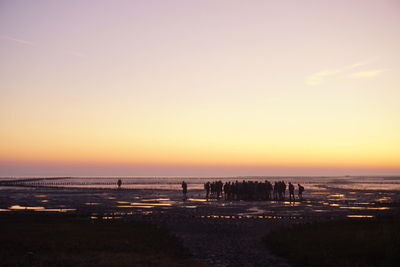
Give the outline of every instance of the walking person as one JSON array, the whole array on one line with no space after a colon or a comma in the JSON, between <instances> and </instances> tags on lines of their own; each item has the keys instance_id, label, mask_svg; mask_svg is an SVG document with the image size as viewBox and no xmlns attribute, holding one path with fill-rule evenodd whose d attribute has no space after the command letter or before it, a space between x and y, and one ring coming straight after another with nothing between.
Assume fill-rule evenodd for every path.
<instances>
[{"instance_id":1,"label":"walking person","mask_svg":"<svg viewBox=\"0 0 400 267\"><path fill-rule=\"evenodd\" d=\"M298 185L298 192L299 200L303 200L303 194L302 196L304 189L305 191L304 187L299 184Z\"/></svg>"}]
</instances>

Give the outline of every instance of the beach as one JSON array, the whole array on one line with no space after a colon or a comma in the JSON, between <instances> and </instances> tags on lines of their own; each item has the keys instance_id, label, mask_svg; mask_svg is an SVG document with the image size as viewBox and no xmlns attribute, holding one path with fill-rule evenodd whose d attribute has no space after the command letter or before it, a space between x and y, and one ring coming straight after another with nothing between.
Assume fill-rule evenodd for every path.
<instances>
[{"instance_id":1,"label":"beach","mask_svg":"<svg viewBox=\"0 0 400 267\"><path fill-rule=\"evenodd\" d=\"M302 201L289 202L287 198L283 201L241 201L205 199L205 190L189 188L187 199L183 199L182 191L174 189L144 189L124 188L124 183L120 189L115 185L110 188L99 188L95 186L76 187L44 186L22 183L18 186L3 183L0 189L0 210L1 214L20 213L32 214L55 213L78 215L93 221L108 221L112 220L133 221L145 221L164 227L179 238L191 252L195 260L206 266L287 266L291 265L283 258L275 255L267 249L262 240L267 233L285 227L309 222L348 219L358 219L369 220L379 217L397 215L399 210L399 192L395 190L357 190L341 186L333 187L327 184L322 187L307 187Z\"/></svg>"}]
</instances>

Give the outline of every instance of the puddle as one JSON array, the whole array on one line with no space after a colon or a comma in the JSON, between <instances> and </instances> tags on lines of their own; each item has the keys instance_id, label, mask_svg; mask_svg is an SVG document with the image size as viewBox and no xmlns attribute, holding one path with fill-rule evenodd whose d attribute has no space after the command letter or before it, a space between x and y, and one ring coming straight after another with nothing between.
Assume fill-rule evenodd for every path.
<instances>
[{"instance_id":1,"label":"puddle","mask_svg":"<svg viewBox=\"0 0 400 267\"><path fill-rule=\"evenodd\" d=\"M155 198L153 199L143 199L140 201L147 202L152 202L167 201L171 201L171 199L169 198Z\"/></svg>"},{"instance_id":2,"label":"puddle","mask_svg":"<svg viewBox=\"0 0 400 267\"><path fill-rule=\"evenodd\" d=\"M347 209L362 210L388 210L391 208L389 207L367 207L351 206L344 206L339 208L343 209Z\"/></svg>"},{"instance_id":3,"label":"puddle","mask_svg":"<svg viewBox=\"0 0 400 267\"><path fill-rule=\"evenodd\" d=\"M346 196L343 194L332 194L327 196L329 197L342 198Z\"/></svg>"},{"instance_id":4,"label":"puddle","mask_svg":"<svg viewBox=\"0 0 400 267\"><path fill-rule=\"evenodd\" d=\"M130 204L130 202L124 201L117 201L118 204Z\"/></svg>"},{"instance_id":5,"label":"puddle","mask_svg":"<svg viewBox=\"0 0 400 267\"><path fill-rule=\"evenodd\" d=\"M197 208L197 206L183 206L183 208L193 209Z\"/></svg>"},{"instance_id":6,"label":"puddle","mask_svg":"<svg viewBox=\"0 0 400 267\"><path fill-rule=\"evenodd\" d=\"M370 215L348 215L345 217L352 218L373 218L376 216Z\"/></svg>"},{"instance_id":7,"label":"puddle","mask_svg":"<svg viewBox=\"0 0 400 267\"><path fill-rule=\"evenodd\" d=\"M300 202L296 202L284 201L283 204L287 206L299 206L300 204Z\"/></svg>"},{"instance_id":8,"label":"puddle","mask_svg":"<svg viewBox=\"0 0 400 267\"><path fill-rule=\"evenodd\" d=\"M46 208L42 207L28 206L12 205L12 206L8 208L11 210L42 210Z\"/></svg>"},{"instance_id":9,"label":"puddle","mask_svg":"<svg viewBox=\"0 0 400 267\"><path fill-rule=\"evenodd\" d=\"M120 205L115 207L122 208L154 208L154 206L143 205L141 206L137 205L139 206L124 205Z\"/></svg>"},{"instance_id":10,"label":"puddle","mask_svg":"<svg viewBox=\"0 0 400 267\"><path fill-rule=\"evenodd\" d=\"M143 205L150 206L172 206L172 204L168 203L144 203L138 202L134 202L129 204L132 206L139 206Z\"/></svg>"},{"instance_id":11,"label":"puddle","mask_svg":"<svg viewBox=\"0 0 400 267\"><path fill-rule=\"evenodd\" d=\"M188 201L201 202L213 201L210 199L209 200L205 199L191 198L187 198L189 199L185 199Z\"/></svg>"},{"instance_id":12,"label":"puddle","mask_svg":"<svg viewBox=\"0 0 400 267\"><path fill-rule=\"evenodd\" d=\"M53 208L37 207L27 206L13 205L7 210L28 210L32 211L49 212L67 212L76 211L76 209L57 208Z\"/></svg>"},{"instance_id":13,"label":"puddle","mask_svg":"<svg viewBox=\"0 0 400 267\"><path fill-rule=\"evenodd\" d=\"M37 195L34 196L38 198L43 198L47 197L47 195L41 194Z\"/></svg>"}]
</instances>

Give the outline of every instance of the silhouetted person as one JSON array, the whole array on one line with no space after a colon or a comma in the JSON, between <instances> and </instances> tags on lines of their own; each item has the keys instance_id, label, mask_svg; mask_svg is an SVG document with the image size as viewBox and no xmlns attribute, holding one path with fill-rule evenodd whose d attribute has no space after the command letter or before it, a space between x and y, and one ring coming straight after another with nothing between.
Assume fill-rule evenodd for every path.
<instances>
[{"instance_id":1,"label":"silhouetted person","mask_svg":"<svg viewBox=\"0 0 400 267\"><path fill-rule=\"evenodd\" d=\"M275 181L274 183L273 190L273 194L274 200L278 200L278 182Z\"/></svg>"},{"instance_id":2,"label":"silhouetted person","mask_svg":"<svg viewBox=\"0 0 400 267\"><path fill-rule=\"evenodd\" d=\"M302 193L303 195L304 187L299 184L298 185L298 195L300 200L304 199L303 198Z\"/></svg>"},{"instance_id":3,"label":"silhouetted person","mask_svg":"<svg viewBox=\"0 0 400 267\"><path fill-rule=\"evenodd\" d=\"M185 181L183 181L181 187L182 185L183 199L186 200L187 198L187 185Z\"/></svg>"},{"instance_id":4,"label":"silhouetted person","mask_svg":"<svg viewBox=\"0 0 400 267\"><path fill-rule=\"evenodd\" d=\"M294 192L295 189L292 183L290 181L289 183L289 187L288 185L289 191L289 199L291 202L293 197L293 201L295 201L295 197Z\"/></svg>"},{"instance_id":5,"label":"silhouetted person","mask_svg":"<svg viewBox=\"0 0 400 267\"><path fill-rule=\"evenodd\" d=\"M222 197L223 185L222 181L219 181L216 183L217 185L216 191L217 195L217 199L221 198Z\"/></svg>"},{"instance_id":6,"label":"silhouetted person","mask_svg":"<svg viewBox=\"0 0 400 267\"><path fill-rule=\"evenodd\" d=\"M117 182L118 188L121 188L122 182L122 181L120 178Z\"/></svg>"},{"instance_id":7,"label":"silhouetted person","mask_svg":"<svg viewBox=\"0 0 400 267\"><path fill-rule=\"evenodd\" d=\"M204 188L206 191L206 199L208 200L209 199L210 191L210 182L208 182L204 184Z\"/></svg>"}]
</instances>

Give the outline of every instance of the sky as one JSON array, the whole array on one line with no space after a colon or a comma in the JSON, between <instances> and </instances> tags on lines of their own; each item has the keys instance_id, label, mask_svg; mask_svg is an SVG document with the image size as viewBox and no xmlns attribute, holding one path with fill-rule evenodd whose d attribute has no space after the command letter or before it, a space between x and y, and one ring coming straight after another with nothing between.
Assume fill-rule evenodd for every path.
<instances>
[{"instance_id":1,"label":"sky","mask_svg":"<svg viewBox=\"0 0 400 267\"><path fill-rule=\"evenodd\" d=\"M98 1L42 1L0 0L0 176L165 175L400 175L400 1L376 0L329 0L199 1L188 0Z\"/></svg>"}]
</instances>

